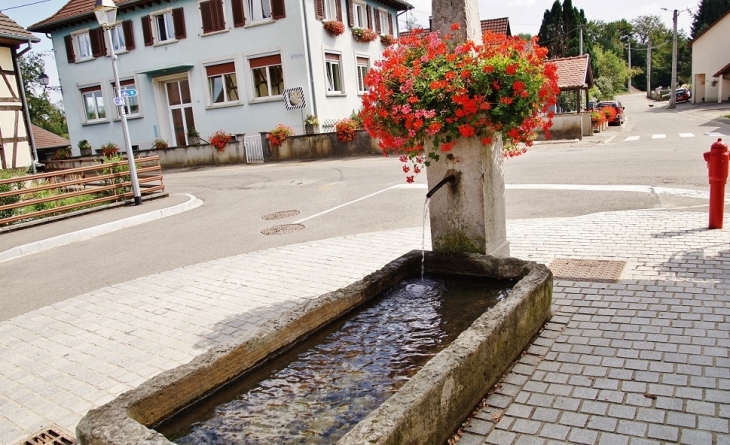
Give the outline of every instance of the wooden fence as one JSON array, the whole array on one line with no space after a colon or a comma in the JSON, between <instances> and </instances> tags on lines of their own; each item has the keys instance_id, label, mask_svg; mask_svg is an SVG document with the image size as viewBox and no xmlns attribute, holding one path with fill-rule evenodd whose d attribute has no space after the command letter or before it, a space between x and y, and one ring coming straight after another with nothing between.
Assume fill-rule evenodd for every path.
<instances>
[{"instance_id":1,"label":"wooden fence","mask_svg":"<svg viewBox=\"0 0 730 445\"><path fill-rule=\"evenodd\" d=\"M47 173L23 176L0 180L0 226L27 220L32 220L103 204L121 201L132 198L131 180L128 169L128 161L125 159L120 161L54 171ZM146 195L164 191L163 177L158 155L135 159L141 194Z\"/></svg>"}]
</instances>

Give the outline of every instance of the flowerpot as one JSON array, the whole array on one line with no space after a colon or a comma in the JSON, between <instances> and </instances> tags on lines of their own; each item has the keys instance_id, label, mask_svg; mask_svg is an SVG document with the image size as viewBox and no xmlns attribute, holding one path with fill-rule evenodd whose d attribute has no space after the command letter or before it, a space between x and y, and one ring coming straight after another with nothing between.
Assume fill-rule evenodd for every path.
<instances>
[{"instance_id":1,"label":"flowerpot","mask_svg":"<svg viewBox=\"0 0 730 445\"><path fill-rule=\"evenodd\" d=\"M200 141L200 137L198 136L189 136L188 139L188 145L199 145Z\"/></svg>"},{"instance_id":2,"label":"flowerpot","mask_svg":"<svg viewBox=\"0 0 730 445\"><path fill-rule=\"evenodd\" d=\"M89 148L84 148L80 149L81 151L81 156L91 156L92 154L92 150L89 146Z\"/></svg>"},{"instance_id":3,"label":"flowerpot","mask_svg":"<svg viewBox=\"0 0 730 445\"><path fill-rule=\"evenodd\" d=\"M317 134L319 133L319 129L317 125L305 125L305 133L308 134Z\"/></svg>"}]
</instances>

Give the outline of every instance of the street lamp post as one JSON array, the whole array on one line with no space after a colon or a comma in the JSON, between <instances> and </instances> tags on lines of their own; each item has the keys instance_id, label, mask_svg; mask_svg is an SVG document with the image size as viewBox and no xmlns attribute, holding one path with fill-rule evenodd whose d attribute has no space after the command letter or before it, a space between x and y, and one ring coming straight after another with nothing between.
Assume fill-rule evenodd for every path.
<instances>
[{"instance_id":1,"label":"street lamp post","mask_svg":"<svg viewBox=\"0 0 730 445\"><path fill-rule=\"evenodd\" d=\"M671 88L669 108L672 109L676 107L676 90L677 86L676 82L677 78L677 59L678 55L677 53L678 49L677 48L678 44L677 39L677 19L679 12L676 8L673 12L673 44L672 61ZM661 8L662 10L669 11L667 8Z\"/></svg>"},{"instance_id":2,"label":"street lamp post","mask_svg":"<svg viewBox=\"0 0 730 445\"><path fill-rule=\"evenodd\" d=\"M114 51L111 31L116 25L116 19L117 7L112 0L96 0L94 11L98 22L105 31L108 38L116 91L115 104L118 108L123 130L125 147L127 155L135 205L140 205L142 202L140 189L131 143L126 115L125 104L121 95L121 88L117 66L117 57Z\"/></svg>"}]
</instances>

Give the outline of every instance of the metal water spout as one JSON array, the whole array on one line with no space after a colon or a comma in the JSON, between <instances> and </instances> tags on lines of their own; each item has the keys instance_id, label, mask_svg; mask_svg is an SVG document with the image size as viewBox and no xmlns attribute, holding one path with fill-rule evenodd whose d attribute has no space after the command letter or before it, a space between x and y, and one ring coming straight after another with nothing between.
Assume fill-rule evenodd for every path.
<instances>
[{"instance_id":1,"label":"metal water spout","mask_svg":"<svg viewBox=\"0 0 730 445\"><path fill-rule=\"evenodd\" d=\"M453 170L449 170L444 178L431 189L425 196L429 199L443 186L448 183L453 187L457 185L459 181L460 173Z\"/></svg>"}]
</instances>

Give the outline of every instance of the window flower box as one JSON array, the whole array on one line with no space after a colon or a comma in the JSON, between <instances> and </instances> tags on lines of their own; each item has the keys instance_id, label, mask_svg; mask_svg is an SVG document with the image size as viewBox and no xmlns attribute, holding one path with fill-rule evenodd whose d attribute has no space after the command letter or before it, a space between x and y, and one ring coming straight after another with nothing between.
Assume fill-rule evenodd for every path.
<instances>
[{"instance_id":1,"label":"window flower box","mask_svg":"<svg viewBox=\"0 0 730 445\"><path fill-rule=\"evenodd\" d=\"M344 24L340 21L336 20L329 20L323 22L323 26L326 31L333 36L337 36L341 35L345 32L345 28Z\"/></svg>"},{"instance_id":2,"label":"window flower box","mask_svg":"<svg viewBox=\"0 0 730 445\"><path fill-rule=\"evenodd\" d=\"M378 38L378 34L371 30L363 28L355 27L352 30L352 35L356 41L366 43L371 42Z\"/></svg>"}]
</instances>

